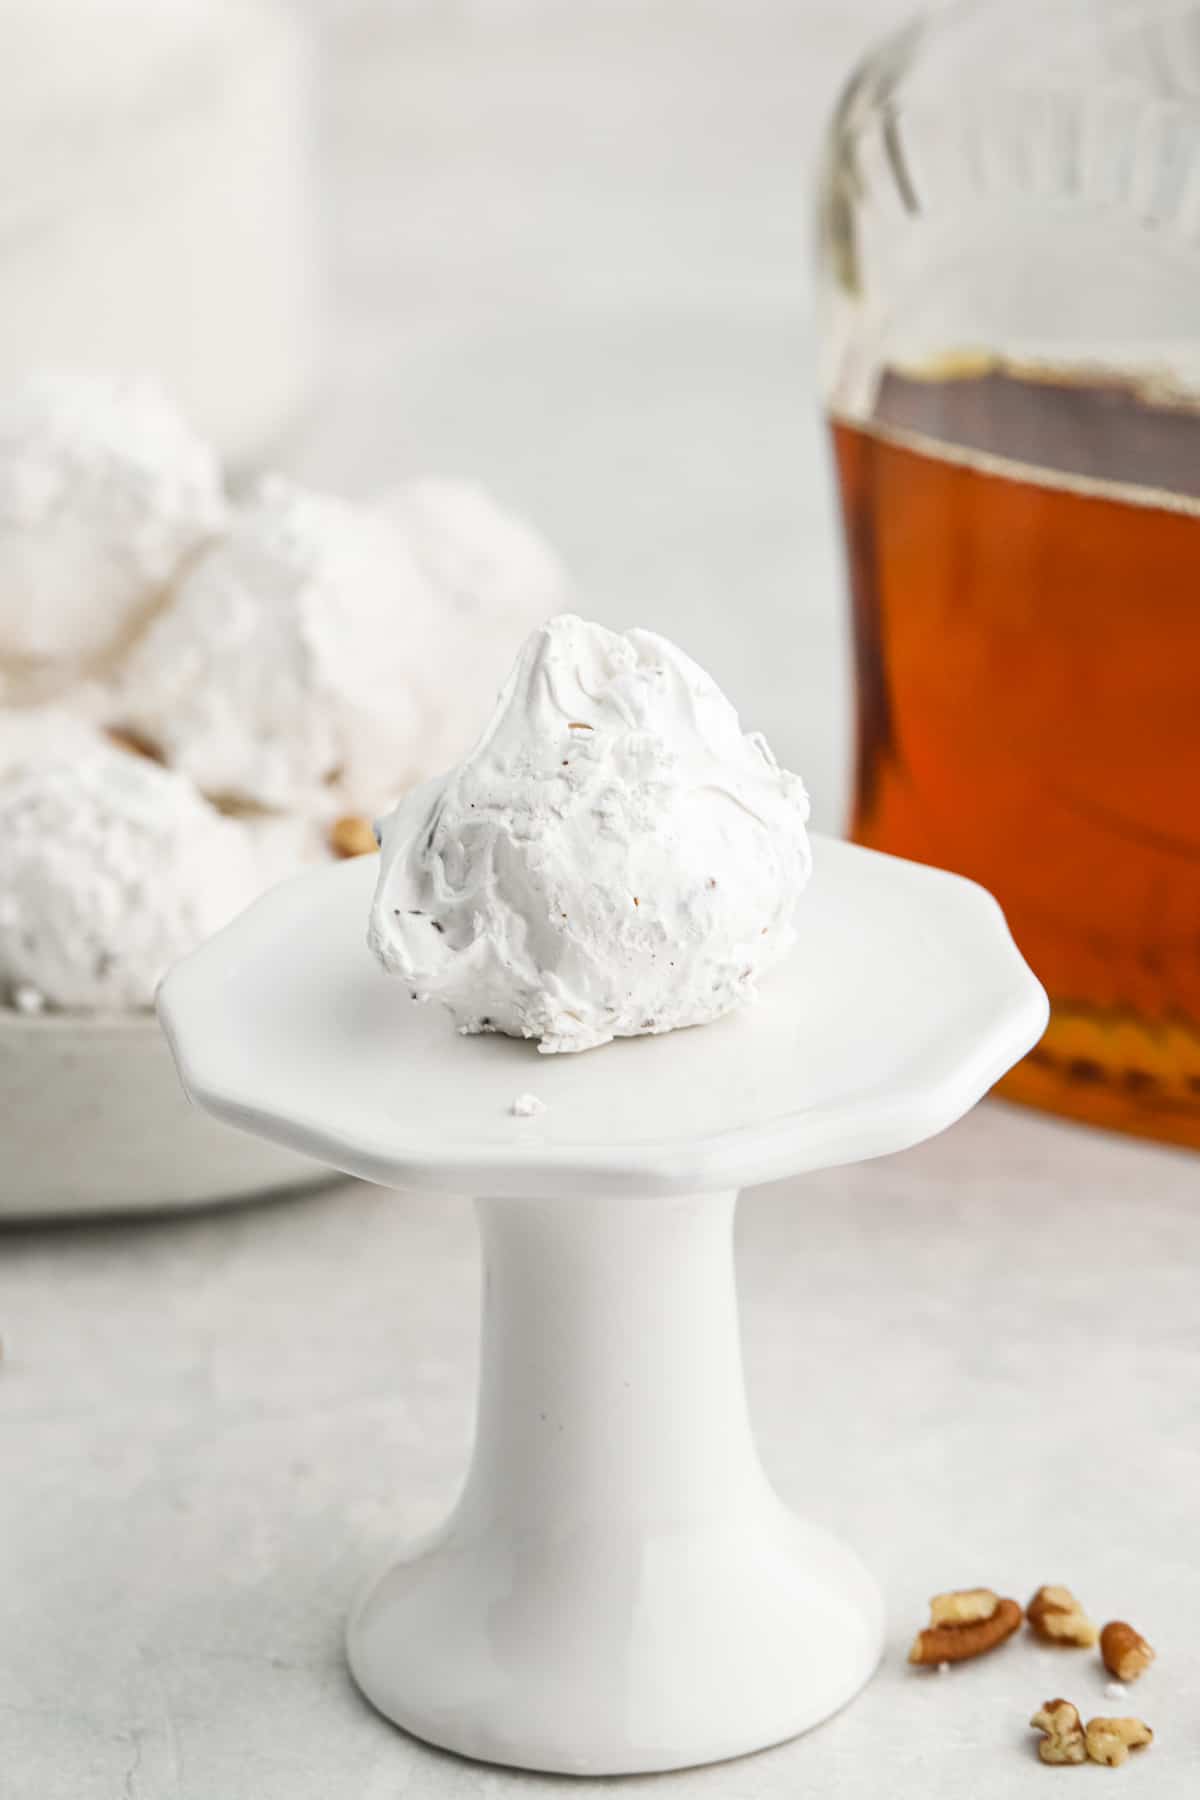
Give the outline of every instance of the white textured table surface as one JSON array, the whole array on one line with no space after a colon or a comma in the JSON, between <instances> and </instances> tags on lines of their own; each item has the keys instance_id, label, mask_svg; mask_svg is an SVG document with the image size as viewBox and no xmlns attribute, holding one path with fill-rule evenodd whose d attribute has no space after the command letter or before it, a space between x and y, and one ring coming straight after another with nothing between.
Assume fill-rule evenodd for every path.
<instances>
[{"instance_id":1,"label":"white textured table surface","mask_svg":"<svg viewBox=\"0 0 1200 1800\"><path fill-rule=\"evenodd\" d=\"M666 628L707 661L814 788L818 823L836 826L845 792L845 679L837 553L822 439L813 404L807 195L820 123L852 54L898 8L887 0L666 4L344 6L328 0L335 355L293 466L353 491L426 467L476 473L545 522L573 560L598 616ZM340 1655L344 1612L361 1578L449 1505L468 1447L476 1322L477 1250L468 1206L347 1186L286 1203L200 1218L4 1233L0 1252L0 1800L448 1800L580 1793L578 1784L480 1769L422 1748L374 1716L351 1689ZM1160 1662L1127 1702L1159 1729L1159 1743L1122 1771L1073 1777L1170 1800L1194 1797L1200 1777L1200 1335L1195 1298L1200 1236L1200 1161L990 1106L918 1152L750 1195L740 1217L741 1276L750 1392L767 1464L787 1499L853 1540L884 1580L894 1625L886 1666L859 1704L812 1736L743 1763L658 1780L663 1795L831 1800L1011 1799L1065 1779L1036 1763L1024 1719L1053 1692L1111 1711L1093 1660L1016 1644L945 1679L909 1673L903 1655L932 1590L981 1580L1024 1598L1043 1580L1071 1582L1099 1616L1130 1615L1160 1647Z\"/></svg>"},{"instance_id":2,"label":"white textured table surface","mask_svg":"<svg viewBox=\"0 0 1200 1800\"><path fill-rule=\"evenodd\" d=\"M461 1800L579 1795L579 1783L481 1769L419 1746L373 1714L349 1684L341 1637L351 1595L402 1539L435 1523L452 1500L469 1443L478 1269L470 1206L349 1185L294 1201L199 1218L7 1233L0 1286L8 1351L0 1381L4 1476L0 1484L0 1791L6 1800ZM907 1669L905 1650L931 1591L983 1581L1025 1599L1042 1580L1070 1582L1100 1616L1132 1616L1159 1647L1159 1663L1130 1694L1160 1740L1119 1773L1091 1769L1076 1778L1172 1800L1194 1795L1200 1766L1197 1502L1200 1493L1195 1266L1200 1239L1200 1184L1191 1158L1095 1136L990 1103L941 1139L892 1159L757 1191L742 1203L739 1246L749 1390L766 1463L784 1497L855 1544L883 1580L893 1625L878 1678L847 1712L807 1737L747 1761L657 1780L664 1796L749 1800L1035 1796L1066 1777L1037 1763L1025 1722L1040 1700L1063 1691L1092 1712L1112 1710L1094 1657L1036 1649L1023 1638L943 1679ZM648 1792L647 1781L600 1786Z\"/></svg>"}]
</instances>

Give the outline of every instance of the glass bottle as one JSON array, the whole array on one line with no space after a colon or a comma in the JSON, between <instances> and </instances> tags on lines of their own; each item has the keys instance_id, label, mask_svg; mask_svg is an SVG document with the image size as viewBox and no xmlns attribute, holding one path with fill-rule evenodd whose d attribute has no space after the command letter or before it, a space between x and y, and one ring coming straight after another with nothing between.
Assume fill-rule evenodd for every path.
<instances>
[{"instance_id":1,"label":"glass bottle","mask_svg":"<svg viewBox=\"0 0 1200 1800\"><path fill-rule=\"evenodd\" d=\"M850 79L830 128L819 204L825 330L823 380L842 498L854 627L857 682L857 763L852 833L861 842L971 875L997 893L1022 948L1052 994L1047 1037L1003 1085L1011 1096L1100 1124L1200 1147L1200 4L1195 0L962 0L908 26L866 59Z\"/></svg>"}]
</instances>

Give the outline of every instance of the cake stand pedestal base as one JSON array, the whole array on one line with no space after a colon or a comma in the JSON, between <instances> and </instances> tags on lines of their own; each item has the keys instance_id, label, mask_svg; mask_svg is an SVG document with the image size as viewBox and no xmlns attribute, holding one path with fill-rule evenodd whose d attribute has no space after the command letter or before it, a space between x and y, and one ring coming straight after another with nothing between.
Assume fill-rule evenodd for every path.
<instances>
[{"instance_id":1,"label":"cake stand pedestal base","mask_svg":"<svg viewBox=\"0 0 1200 1800\"><path fill-rule=\"evenodd\" d=\"M657 1199L626 1192L601 1197L480 1201L485 1277L477 1439L465 1490L448 1524L384 1574L357 1605L348 1632L353 1676L380 1712L420 1737L470 1757L532 1769L596 1775L664 1770L736 1756L792 1736L836 1711L868 1680L882 1649L882 1605L876 1585L852 1553L827 1534L791 1516L769 1488L752 1439L743 1383L732 1248L734 1193Z\"/></svg>"}]
</instances>

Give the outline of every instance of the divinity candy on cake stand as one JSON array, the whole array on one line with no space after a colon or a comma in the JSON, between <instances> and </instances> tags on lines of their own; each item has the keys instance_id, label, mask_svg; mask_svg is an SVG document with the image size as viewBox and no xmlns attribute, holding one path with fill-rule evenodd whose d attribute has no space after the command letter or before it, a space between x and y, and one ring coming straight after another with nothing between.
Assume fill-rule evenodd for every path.
<instances>
[{"instance_id":1,"label":"divinity candy on cake stand","mask_svg":"<svg viewBox=\"0 0 1200 1800\"><path fill-rule=\"evenodd\" d=\"M663 1770L736 1756L803 1732L845 1705L872 1675L884 1639L880 1590L849 1548L785 1509L763 1473L747 1417L734 1282L732 1224L738 1189L911 1146L955 1122L1040 1037L1046 998L1014 946L996 902L964 879L821 838L793 949L763 982L760 1001L700 1028L625 1039L583 1054L544 1056L515 1038L457 1035L438 1005L412 1005L362 943L376 872L373 857L299 876L268 894L171 972L159 1008L188 1093L221 1118L377 1183L477 1197L486 1273L476 1444L460 1500L441 1528L407 1549L359 1601L349 1625L350 1666L363 1692L389 1719L430 1742L492 1763L593 1775ZM513 1108L530 1091L545 1110Z\"/></svg>"}]
</instances>

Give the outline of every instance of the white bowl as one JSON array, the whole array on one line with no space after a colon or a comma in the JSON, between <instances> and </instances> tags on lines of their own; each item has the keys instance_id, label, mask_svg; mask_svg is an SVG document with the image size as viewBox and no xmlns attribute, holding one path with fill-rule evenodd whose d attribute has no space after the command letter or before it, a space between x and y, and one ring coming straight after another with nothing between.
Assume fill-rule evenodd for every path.
<instances>
[{"instance_id":1,"label":"white bowl","mask_svg":"<svg viewBox=\"0 0 1200 1800\"><path fill-rule=\"evenodd\" d=\"M25 1016L0 1009L0 1218L26 1218L187 1208L316 1184L332 1178L327 1166L218 1122L187 1102L156 1018L151 1014Z\"/></svg>"}]
</instances>

